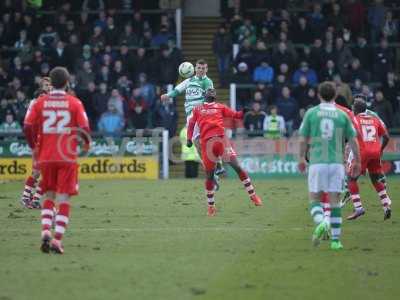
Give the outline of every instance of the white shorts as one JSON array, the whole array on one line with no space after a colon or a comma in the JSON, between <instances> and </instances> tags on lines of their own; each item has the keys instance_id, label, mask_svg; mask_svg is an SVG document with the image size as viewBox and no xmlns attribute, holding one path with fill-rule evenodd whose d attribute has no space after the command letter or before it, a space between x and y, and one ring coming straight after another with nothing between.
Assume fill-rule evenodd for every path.
<instances>
[{"instance_id":1,"label":"white shorts","mask_svg":"<svg viewBox=\"0 0 400 300\"><path fill-rule=\"evenodd\" d=\"M345 177L345 169L343 164L336 163L334 164L314 164L310 165L308 173L308 182L309 192L315 193L322 192L336 192L341 193L343 190L343 185Z\"/></svg>"},{"instance_id":2,"label":"white shorts","mask_svg":"<svg viewBox=\"0 0 400 300\"><path fill-rule=\"evenodd\" d=\"M199 138L200 136L200 129L197 123L196 122L193 132L192 140L195 140ZM187 120L186 127L188 128L189 123L190 119L192 116L193 115L189 115L187 118Z\"/></svg>"}]
</instances>

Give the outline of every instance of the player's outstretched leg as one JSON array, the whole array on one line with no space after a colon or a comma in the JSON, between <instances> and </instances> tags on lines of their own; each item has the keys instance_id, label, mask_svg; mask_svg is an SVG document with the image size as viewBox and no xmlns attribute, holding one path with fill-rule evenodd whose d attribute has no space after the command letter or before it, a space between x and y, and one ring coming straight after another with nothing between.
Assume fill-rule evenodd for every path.
<instances>
[{"instance_id":1,"label":"player's outstretched leg","mask_svg":"<svg viewBox=\"0 0 400 300\"><path fill-rule=\"evenodd\" d=\"M262 205L262 201L260 197L256 194L254 186L253 186L250 178L246 172L241 168L235 156L232 156L229 161L229 165L233 168L242 182L246 190L247 191L251 201L257 206L261 206Z\"/></svg>"},{"instance_id":2,"label":"player's outstretched leg","mask_svg":"<svg viewBox=\"0 0 400 300\"><path fill-rule=\"evenodd\" d=\"M352 214L347 217L347 220L354 220L361 216L365 214L365 211L362 205L359 191L359 187L357 182L357 178L349 178L348 185L349 191L351 195L351 198L353 202L354 210Z\"/></svg>"},{"instance_id":3,"label":"player's outstretched leg","mask_svg":"<svg viewBox=\"0 0 400 300\"><path fill-rule=\"evenodd\" d=\"M384 211L384 220L390 219L391 217L391 200L387 193L386 188L386 184L379 180L383 177L382 176L381 174L370 174L370 178L373 185L380 198L381 203Z\"/></svg>"},{"instance_id":4,"label":"player's outstretched leg","mask_svg":"<svg viewBox=\"0 0 400 300\"><path fill-rule=\"evenodd\" d=\"M49 198L53 198L51 197L47 197L50 199L46 199L43 203L42 209L41 212L41 222L42 226L41 239L42 237L41 251L45 253L49 253L50 251L50 242L52 237L51 233L52 223L53 225L54 210L55 204L53 200Z\"/></svg>"},{"instance_id":5,"label":"player's outstretched leg","mask_svg":"<svg viewBox=\"0 0 400 300\"><path fill-rule=\"evenodd\" d=\"M214 195L215 192L214 171L207 171L206 174L207 177L205 182L205 186L207 199L208 207L207 211L207 215L211 217L216 215L216 211Z\"/></svg>"},{"instance_id":6,"label":"player's outstretched leg","mask_svg":"<svg viewBox=\"0 0 400 300\"><path fill-rule=\"evenodd\" d=\"M70 208L70 204L68 200L70 198L65 194L57 195L57 197L59 200L59 209L57 214L55 218L55 231L54 238L51 242L50 248L53 253L59 254L64 254L64 249L61 241L64 235L67 225L69 222Z\"/></svg>"},{"instance_id":7,"label":"player's outstretched leg","mask_svg":"<svg viewBox=\"0 0 400 300\"><path fill-rule=\"evenodd\" d=\"M323 237L328 231L329 227L329 223L326 221L324 217L324 213L323 209L319 200L313 200L315 199L319 199L319 195L315 197L313 193L311 196L310 194L310 213L313 220L316 225L312 237L312 241L314 246L319 246L320 242Z\"/></svg>"}]
</instances>

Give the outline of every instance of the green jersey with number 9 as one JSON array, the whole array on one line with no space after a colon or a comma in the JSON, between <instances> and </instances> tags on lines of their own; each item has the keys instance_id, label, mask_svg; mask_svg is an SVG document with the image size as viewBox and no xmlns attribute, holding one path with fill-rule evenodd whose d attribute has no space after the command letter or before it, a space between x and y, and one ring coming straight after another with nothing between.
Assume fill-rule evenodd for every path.
<instances>
[{"instance_id":1,"label":"green jersey with number 9","mask_svg":"<svg viewBox=\"0 0 400 300\"><path fill-rule=\"evenodd\" d=\"M306 112L298 134L306 138L310 138L310 164L324 164L343 163L344 143L346 139L350 139L356 137L356 132L349 118L346 113L336 107L335 104L327 103L322 103L310 109Z\"/></svg>"}]
</instances>

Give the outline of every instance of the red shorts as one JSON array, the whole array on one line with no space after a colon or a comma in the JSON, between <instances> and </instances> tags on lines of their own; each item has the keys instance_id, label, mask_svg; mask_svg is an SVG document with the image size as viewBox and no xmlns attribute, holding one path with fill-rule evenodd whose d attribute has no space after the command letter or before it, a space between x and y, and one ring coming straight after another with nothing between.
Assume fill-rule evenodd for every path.
<instances>
[{"instance_id":1,"label":"red shorts","mask_svg":"<svg viewBox=\"0 0 400 300\"><path fill-rule=\"evenodd\" d=\"M380 158L372 157L362 157L361 169L361 173L364 174L365 174L366 170L368 170L368 173L371 174L379 174L383 172L382 167L381 160Z\"/></svg>"},{"instance_id":2,"label":"red shorts","mask_svg":"<svg viewBox=\"0 0 400 300\"><path fill-rule=\"evenodd\" d=\"M61 194L75 195L78 194L78 165L73 163L57 162L48 162L46 163L41 163L40 168L42 179L41 184L42 192L52 191Z\"/></svg>"},{"instance_id":3,"label":"red shorts","mask_svg":"<svg viewBox=\"0 0 400 300\"><path fill-rule=\"evenodd\" d=\"M221 158L224 162L228 162L237 156L228 138L224 137L214 137L203 141L201 141L201 152L203 164L206 171L212 171L216 168L216 164Z\"/></svg>"},{"instance_id":4,"label":"red shorts","mask_svg":"<svg viewBox=\"0 0 400 300\"><path fill-rule=\"evenodd\" d=\"M367 169L369 174L379 174L383 173L383 170L380 157L380 154L372 154L365 155L367 154L362 154L361 159L361 175L365 175ZM353 159L350 164L348 172L353 166L354 162L354 160Z\"/></svg>"}]
</instances>

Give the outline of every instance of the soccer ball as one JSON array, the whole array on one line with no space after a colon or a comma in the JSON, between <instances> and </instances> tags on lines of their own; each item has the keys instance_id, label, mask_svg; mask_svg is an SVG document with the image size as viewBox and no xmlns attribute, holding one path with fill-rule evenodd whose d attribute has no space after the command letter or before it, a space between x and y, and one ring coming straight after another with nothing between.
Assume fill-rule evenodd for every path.
<instances>
[{"instance_id":1,"label":"soccer ball","mask_svg":"<svg viewBox=\"0 0 400 300\"><path fill-rule=\"evenodd\" d=\"M192 76L193 76L194 72L194 67L192 63L188 62L184 62L179 65L178 71L181 77L182 76L184 78L188 78Z\"/></svg>"}]
</instances>

